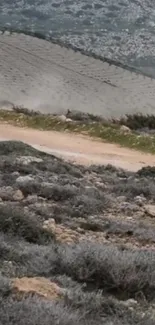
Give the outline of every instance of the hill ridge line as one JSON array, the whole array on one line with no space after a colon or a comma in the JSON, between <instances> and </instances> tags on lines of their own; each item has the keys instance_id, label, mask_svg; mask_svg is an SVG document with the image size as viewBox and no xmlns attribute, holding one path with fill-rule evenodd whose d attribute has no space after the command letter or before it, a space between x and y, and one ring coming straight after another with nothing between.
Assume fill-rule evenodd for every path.
<instances>
[{"instance_id":1,"label":"hill ridge line","mask_svg":"<svg viewBox=\"0 0 155 325\"><path fill-rule=\"evenodd\" d=\"M102 62L105 63L109 64L109 66L113 66L124 69L125 70L132 73L143 76L144 78L146 77L152 80L155 79L152 75L148 73L144 73L134 67L127 65L123 63L109 58L103 57L102 56L91 51L89 51L82 49L81 48L65 42L57 38L49 36L45 36L41 33L39 32L35 32L23 30L14 29L8 28L4 28L0 27L0 33L3 34L6 32L10 32L10 36L15 33L19 34L23 34L23 35L32 37L44 40L57 45L61 47L65 48L74 52L78 52L85 56L93 58Z\"/></svg>"}]
</instances>

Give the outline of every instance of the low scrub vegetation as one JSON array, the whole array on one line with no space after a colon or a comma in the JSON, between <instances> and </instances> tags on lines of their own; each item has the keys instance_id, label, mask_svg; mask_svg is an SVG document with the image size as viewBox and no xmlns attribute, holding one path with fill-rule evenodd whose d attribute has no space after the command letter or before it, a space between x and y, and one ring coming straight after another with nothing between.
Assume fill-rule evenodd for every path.
<instances>
[{"instance_id":1,"label":"low scrub vegetation","mask_svg":"<svg viewBox=\"0 0 155 325\"><path fill-rule=\"evenodd\" d=\"M55 324L69 325L73 324L82 325L153 325L155 321L154 310L155 275L155 252L154 248L155 240L155 201L154 169L149 167L141 169L136 173L129 172L109 166L93 166L87 167L73 165L55 157L39 152L20 142L0 142L0 325L51 325ZM38 290L33 290L33 279L45 279L49 281L46 295L42 281ZM54 284L54 290L59 289L62 294L55 299L55 292L49 299L49 291L50 285ZM19 287L14 287L15 279L20 279L24 284ZM32 289L28 285L28 279L32 280Z\"/></svg>"},{"instance_id":2,"label":"low scrub vegetation","mask_svg":"<svg viewBox=\"0 0 155 325\"><path fill-rule=\"evenodd\" d=\"M146 131L153 130L155 131L155 115L132 114L134 115L127 114L127 115L119 120L119 124L121 125L125 125L131 129L134 130L142 130ZM116 122L114 121L113 121L114 123Z\"/></svg>"}]
</instances>

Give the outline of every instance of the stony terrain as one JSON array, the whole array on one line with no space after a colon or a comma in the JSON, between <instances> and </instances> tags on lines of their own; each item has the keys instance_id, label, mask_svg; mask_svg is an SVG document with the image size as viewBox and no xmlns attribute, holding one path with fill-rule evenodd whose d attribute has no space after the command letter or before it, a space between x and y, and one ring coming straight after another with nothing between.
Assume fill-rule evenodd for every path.
<instances>
[{"instance_id":1,"label":"stony terrain","mask_svg":"<svg viewBox=\"0 0 155 325\"><path fill-rule=\"evenodd\" d=\"M68 163L51 155L40 152L21 142L9 141L0 143L0 301L0 325L57 325L89 325L135 325L153 325L155 320L154 308L155 304L154 296L155 284L155 191L155 167L146 167L135 173L117 169L111 166L96 166L86 167Z\"/></svg>"}]
</instances>

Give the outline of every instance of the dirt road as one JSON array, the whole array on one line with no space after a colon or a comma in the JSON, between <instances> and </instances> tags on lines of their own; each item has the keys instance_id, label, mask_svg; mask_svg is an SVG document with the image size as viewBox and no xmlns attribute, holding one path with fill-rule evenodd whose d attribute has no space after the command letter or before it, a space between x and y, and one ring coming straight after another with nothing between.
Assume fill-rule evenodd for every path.
<instances>
[{"instance_id":1,"label":"dirt road","mask_svg":"<svg viewBox=\"0 0 155 325\"><path fill-rule=\"evenodd\" d=\"M136 151L121 147L117 145L106 143L100 142L102 141L92 139L85 136L67 133L63 133L54 131L42 131L31 129L27 129L15 127L7 124L0 124L0 140L19 140L31 145L37 149L50 153L76 163L89 165L92 164L111 164L117 167L119 167L133 171L135 171L142 167L149 165L151 166L155 166L155 156L148 154L141 153Z\"/></svg>"},{"instance_id":2,"label":"dirt road","mask_svg":"<svg viewBox=\"0 0 155 325\"><path fill-rule=\"evenodd\" d=\"M130 71L84 55L80 53L40 39L20 34L0 34L0 101L8 100L18 105L23 105L28 108L41 111L45 113L53 112L57 113L67 111L67 109L72 109L92 113L106 117L118 117L127 113L131 114L137 112L155 114L155 80Z\"/></svg>"}]
</instances>

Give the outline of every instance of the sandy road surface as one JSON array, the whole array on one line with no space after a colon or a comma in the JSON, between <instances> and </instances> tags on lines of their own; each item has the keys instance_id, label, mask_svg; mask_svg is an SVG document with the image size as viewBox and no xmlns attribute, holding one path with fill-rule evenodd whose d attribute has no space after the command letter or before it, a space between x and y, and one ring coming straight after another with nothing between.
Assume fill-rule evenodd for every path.
<instances>
[{"instance_id":1,"label":"sandy road surface","mask_svg":"<svg viewBox=\"0 0 155 325\"><path fill-rule=\"evenodd\" d=\"M133 113L137 111L144 113L155 113L155 80L131 72L119 67L111 66L100 61L50 43L46 41L21 34L10 34L12 35L0 34L0 101L7 100L16 104L24 105L32 109L39 109L43 112L60 112L70 109L76 109L82 111L101 114L105 117L118 116L127 113Z\"/></svg>"},{"instance_id":2,"label":"sandy road surface","mask_svg":"<svg viewBox=\"0 0 155 325\"><path fill-rule=\"evenodd\" d=\"M124 148L122 148L117 145L110 144L89 138L85 136L59 132L53 131L42 131L30 129L25 129L16 127L6 124L0 124L0 140L19 140L29 144L33 146L37 149L50 153L76 163L89 165L92 164L111 164L115 166L134 171L138 170L140 168L148 165L153 166L155 165L155 156L148 154L144 154L139 152Z\"/></svg>"}]
</instances>

